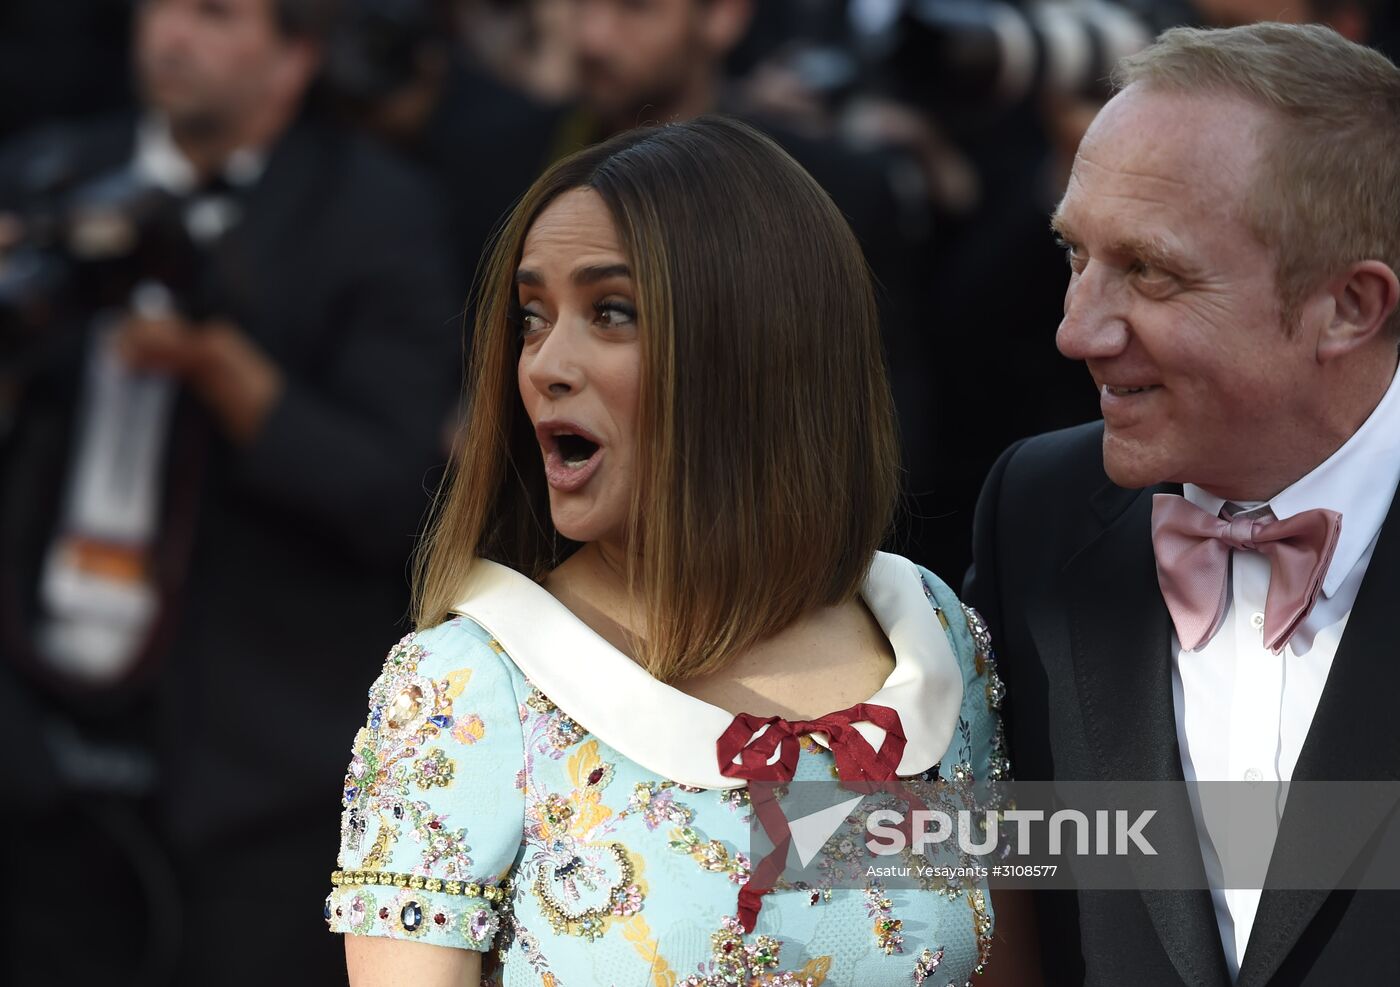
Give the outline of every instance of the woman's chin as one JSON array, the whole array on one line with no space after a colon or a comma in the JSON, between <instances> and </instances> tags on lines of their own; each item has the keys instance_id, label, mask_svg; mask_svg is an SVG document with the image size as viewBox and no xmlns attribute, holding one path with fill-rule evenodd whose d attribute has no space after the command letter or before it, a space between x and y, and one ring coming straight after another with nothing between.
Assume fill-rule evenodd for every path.
<instances>
[{"instance_id":1,"label":"woman's chin","mask_svg":"<svg viewBox=\"0 0 1400 987\"><path fill-rule=\"evenodd\" d=\"M622 524L610 523L596 517L581 514L567 510L557 510L551 511L554 528L561 537L580 543L606 542L610 543L619 539L623 529Z\"/></svg>"}]
</instances>

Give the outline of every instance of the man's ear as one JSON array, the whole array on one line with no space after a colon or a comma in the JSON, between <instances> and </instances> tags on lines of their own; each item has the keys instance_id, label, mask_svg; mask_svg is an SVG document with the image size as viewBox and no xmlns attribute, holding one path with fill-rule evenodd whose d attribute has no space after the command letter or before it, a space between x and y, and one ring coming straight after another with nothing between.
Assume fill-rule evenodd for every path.
<instances>
[{"instance_id":1,"label":"man's ear","mask_svg":"<svg viewBox=\"0 0 1400 987\"><path fill-rule=\"evenodd\" d=\"M702 15L702 33L710 51L721 57L726 55L735 48L744 37L752 20L753 10L752 0L702 0L705 9Z\"/></svg>"},{"instance_id":2,"label":"man's ear","mask_svg":"<svg viewBox=\"0 0 1400 987\"><path fill-rule=\"evenodd\" d=\"M1317 356L1320 362L1327 362L1367 345L1384 332L1389 318L1400 302L1400 280L1389 266L1378 260L1368 260L1355 263L1322 287L1319 300L1326 302L1330 311L1319 331Z\"/></svg>"},{"instance_id":3,"label":"man's ear","mask_svg":"<svg viewBox=\"0 0 1400 987\"><path fill-rule=\"evenodd\" d=\"M321 70L325 55L324 47L321 43L308 39L297 38L289 40L285 43L284 57L276 70L281 84L299 98L312 84Z\"/></svg>"}]
</instances>

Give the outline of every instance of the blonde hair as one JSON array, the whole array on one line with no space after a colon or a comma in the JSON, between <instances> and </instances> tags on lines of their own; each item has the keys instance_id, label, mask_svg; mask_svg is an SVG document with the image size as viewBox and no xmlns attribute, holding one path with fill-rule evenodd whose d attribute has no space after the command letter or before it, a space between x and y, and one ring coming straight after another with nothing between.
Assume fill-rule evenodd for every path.
<instances>
[{"instance_id":1,"label":"blonde hair","mask_svg":"<svg viewBox=\"0 0 1400 987\"><path fill-rule=\"evenodd\" d=\"M516 388L519 339L508 322L516 291L513 279L528 228L553 199L574 188L592 188L614 217L636 284L642 354L637 440L638 479L630 505L626 578L644 622L645 636L633 642L635 656L654 677L668 681L708 672L813 608L841 603L855 595L891 522L898 486L898 445L870 278L861 250L843 217L815 181L771 141L738 122L711 117L623 134L558 162L534 184L508 218L480 275L465 437L444 482L416 563L414 614L420 628L444 620L475 556L494 559L539 581L578 546L561 538L552 523L538 444Z\"/></svg>"},{"instance_id":2,"label":"blonde hair","mask_svg":"<svg viewBox=\"0 0 1400 987\"><path fill-rule=\"evenodd\" d=\"M1260 157L1258 176L1243 207L1245 218L1261 241L1275 252L1276 276L1285 324L1295 325L1300 302L1325 279L1354 262L1376 258L1400 272L1400 70L1379 52L1348 41L1326 26L1261 23L1222 30L1177 28L1164 32L1153 45L1120 61L1112 79L1118 91L1138 82L1149 88L1198 94L1233 93L1272 112L1277 122ZM1399 309L1386 324L1391 335L1400 334Z\"/></svg>"}]
</instances>

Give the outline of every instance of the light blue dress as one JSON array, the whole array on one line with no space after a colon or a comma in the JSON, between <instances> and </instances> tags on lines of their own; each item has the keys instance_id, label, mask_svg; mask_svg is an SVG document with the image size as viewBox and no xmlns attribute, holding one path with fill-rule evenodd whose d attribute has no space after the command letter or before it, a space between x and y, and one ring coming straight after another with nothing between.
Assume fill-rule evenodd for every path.
<instances>
[{"instance_id":1,"label":"light blue dress","mask_svg":"<svg viewBox=\"0 0 1400 987\"><path fill-rule=\"evenodd\" d=\"M753 933L745 935L736 920L736 891L749 878L749 801L744 782L719 775L714 740L731 715L650 678L528 579L502 567L479 563L491 588L465 598L461 615L405 638L393 648L370 692L368 722L358 733L345 782L340 853L324 915L333 932L404 939L486 952L487 983L552 987L771 984L887 987L894 984L965 985L988 956L994 922L986 884L939 880L921 887L886 888L879 877L861 878L859 887L779 886L764 898ZM879 555L862 594L895 648L896 669L873 702L897 709L910 740L898 774L941 778L948 787L1009 776L998 713L1002 691L983 625L938 578L896 556ZM833 755L819 735L803 737L795 779L833 779Z\"/></svg>"}]
</instances>

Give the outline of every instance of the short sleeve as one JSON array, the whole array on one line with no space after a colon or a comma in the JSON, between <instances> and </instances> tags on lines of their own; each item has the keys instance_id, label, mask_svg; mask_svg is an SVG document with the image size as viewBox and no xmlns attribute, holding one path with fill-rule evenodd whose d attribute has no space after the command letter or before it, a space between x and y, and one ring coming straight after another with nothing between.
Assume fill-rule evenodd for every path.
<instances>
[{"instance_id":1,"label":"short sleeve","mask_svg":"<svg viewBox=\"0 0 1400 987\"><path fill-rule=\"evenodd\" d=\"M1003 805L1003 795L999 783L1011 780L1011 769L999 712L1005 696L1005 687L998 674L988 628L981 616L972 608L962 604L950 588L930 572L919 567L925 591L940 616L940 620L953 645L963 676L963 699L955 735L939 771L943 778L956 785L976 786L991 807ZM990 892L985 883L966 889L974 915L974 932L977 940L979 973L989 961L995 924Z\"/></svg>"},{"instance_id":2,"label":"short sleeve","mask_svg":"<svg viewBox=\"0 0 1400 987\"><path fill-rule=\"evenodd\" d=\"M498 910L508 897L508 877L523 841L524 801L516 779L525 764L514 669L488 634L471 621L455 617L442 625L406 637L393 647L370 690L367 724L357 732L345 780L338 868L331 876L332 889L325 902L325 918L332 932L406 939L481 951L490 950L499 926Z\"/></svg>"},{"instance_id":3,"label":"short sleeve","mask_svg":"<svg viewBox=\"0 0 1400 987\"><path fill-rule=\"evenodd\" d=\"M958 725L949 753L942 766L942 774L951 780L992 783L1011 780L1011 770L1000 713L1006 689L997 671L995 656L986 622L974 609L961 603L951 589L934 575L919 567L925 589L951 641L962 672L964 690Z\"/></svg>"}]
</instances>

